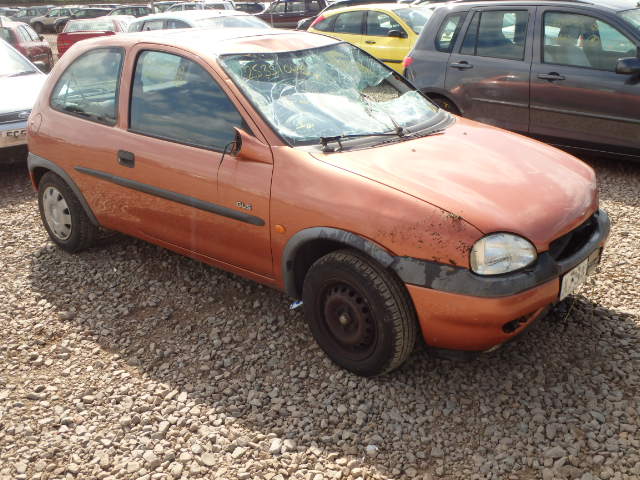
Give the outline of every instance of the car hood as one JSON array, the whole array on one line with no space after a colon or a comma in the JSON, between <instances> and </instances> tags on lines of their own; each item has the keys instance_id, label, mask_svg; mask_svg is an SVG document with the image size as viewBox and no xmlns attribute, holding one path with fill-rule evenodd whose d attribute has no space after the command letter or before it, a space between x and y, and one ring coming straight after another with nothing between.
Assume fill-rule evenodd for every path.
<instances>
[{"instance_id":1,"label":"car hood","mask_svg":"<svg viewBox=\"0 0 640 480\"><path fill-rule=\"evenodd\" d=\"M25 110L31 110L47 77L46 75L36 72L35 74L13 77L0 77L0 92L4 92L0 101L0 114Z\"/></svg>"},{"instance_id":2,"label":"car hood","mask_svg":"<svg viewBox=\"0 0 640 480\"><path fill-rule=\"evenodd\" d=\"M585 220L597 207L598 199L594 172L590 167L567 153L534 140L493 127L464 119L459 119L441 134L365 149L326 154L314 153L315 158L411 195L461 217L484 233L503 231L519 234L533 242L540 252L546 250L550 241L567 232Z\"/></svg>"}]
</instances>

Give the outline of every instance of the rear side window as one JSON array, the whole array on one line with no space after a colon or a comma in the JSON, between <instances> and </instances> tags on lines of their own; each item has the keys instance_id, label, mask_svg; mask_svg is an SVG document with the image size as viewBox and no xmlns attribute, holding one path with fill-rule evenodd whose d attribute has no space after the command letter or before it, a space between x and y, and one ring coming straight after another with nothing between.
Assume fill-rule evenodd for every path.
<instances>
[{"instance_id":1,"label":"rear side window","mask_svg":"<svg viewBox=\"0 0 640 480\"><path fill-rule=\"evenodd\" d=\"M214 80L200 65L186 58L167 53L154 51L145 51L138 57L133 82L130 112L130 129L134 132L180 143L221 151L234 140L234 126L249 130L242 118L230 100Z\"/></svg>"},{"instance_id":2,"label":"rear side window","mask_svg":"<svg viewBox=\"0 0 640 480\"><path fill-rule=\"evenodd\" d=\"M335 33L358 34L362 34L362 23L364 12L362 11L358 11L354 12L348 12L337 15L333 30Z\"/></svg>"},{"instance_id":3,"label":"rear side window","mask_svg":"<svg viewBox=\"0 0 640 480\"><path fill-rule=\"evenodd\" d=\"M436 50L443 52L451 52L457 38L463 20L466 15L466 12L452 14L446 17L441 25L439 30L436 36L435 43Z\"/></svg>"},{"instance_id":4,"label":"rear side window","mask_svg":"<svg viewBox=\"0 0 640 480\"><path fill-rule=\"evenodd\" d=\"M528 11L492 11L477 12L469 26L460 53L471 55L494 58L518 60L524 60L526 36L528 21Z\"/></svg>"},{"instance_id":5,"label":"rear side window","mask_svg":"<svg viewBox=\"0 0 640 480\"><path fill-rule=\"evenodd\" d=\"M53 109L89 120L108 125L115 125L117 117L117 107L120 77L124 54L121 48L103 48L90 51L76 59L65 71L60 77L52 92L50 103Z\"/></svg>"}]
</instances>

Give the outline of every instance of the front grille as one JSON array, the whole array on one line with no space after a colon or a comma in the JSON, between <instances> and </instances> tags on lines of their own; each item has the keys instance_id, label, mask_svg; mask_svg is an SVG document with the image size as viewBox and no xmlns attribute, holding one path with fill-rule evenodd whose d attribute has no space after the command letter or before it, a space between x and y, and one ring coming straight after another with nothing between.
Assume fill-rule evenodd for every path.
<instances>
[{"instance_id":1,"label":"front grille","mask_svg":"<svg viewBox=\"0 0 640 480\"><path fill-rule=\"evenodd\" d=\"M13 123L13 122L26 121L28 117L29 112L24 110L20 111L3 114L0 114L0 124ZM26 116L23 118L21 118L21 114L24 115L26 111Z\"/></svg>"},{"instance_id":2,"label":"front grille","mask_svg":"<svg viewBox=\"0 0 640 480\"><path fill-rule=\"evenodd\" d=\"M598 227L597 213L590 217L582 224L573 230L553 241L550 245L549 254L557 261L561 261L573 255L577 252L587 243Z\"/></svg>"}]
</instances>

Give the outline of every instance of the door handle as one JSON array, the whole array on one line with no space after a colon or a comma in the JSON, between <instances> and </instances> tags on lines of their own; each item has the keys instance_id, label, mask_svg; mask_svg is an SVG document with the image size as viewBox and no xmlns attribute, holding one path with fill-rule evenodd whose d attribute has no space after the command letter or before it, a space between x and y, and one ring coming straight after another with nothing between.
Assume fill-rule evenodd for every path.
<instances>
[{"instance_id":1,"label":"door handle","mask_svg":"<svg viewBox=\"0 0 640 480\"><path fill-rule=\"evenodd\" d=\"M552 72L548 74L539 74L538 73L537 78L551 81L565 80L565 76L559 74L555 72Z\"/></svg>"},{"instance_id":2,"label":"door handle","mask_svg":"<svg viewBox=\"0 0 640 480\"><path fill-rule=\"evenodd\" d=\"M459 62L455 62L451 64L450 63L450 67L457 68L462 70L464 69L468 69L473 68L473 65L468 63L467 61L461 61Z\"/></svg>"},{"instance_id":3,"label":"door handle","mask_svg":"<svg viewBox=\"0 0 640 480\"><path fill-rule=\"evenodd\" d=\"M127 151L119 150L117 155L119 164L129 168L134 168L135 164L135 155L132 153Z\"/></svg>"},{"instance_id":4,"label":"door handle","mask_svg":"<svg viewBox=\"0 0 640 480\"><path fill-rule=\"evenodd\" d=\"M368 44L376 44L376 42L371 40L366 40L365 43Z\"/></svg>"}]
</instances>

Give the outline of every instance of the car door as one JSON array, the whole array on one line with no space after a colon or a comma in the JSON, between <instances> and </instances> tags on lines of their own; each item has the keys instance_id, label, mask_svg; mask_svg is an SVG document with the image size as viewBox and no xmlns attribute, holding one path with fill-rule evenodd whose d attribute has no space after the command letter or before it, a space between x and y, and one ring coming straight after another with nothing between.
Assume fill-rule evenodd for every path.
<instances>
[{"instance_id":1,"label":"car door","mask_svg":"<svg viewBox=\"0 0 640 480\"><path fill-rule=\"evenodd\" d=\"M393 18L391 14L378 10L370 9L366 13L365 31L363 37L363 43L359 46L366 51L400 73L402 73L402 61L409 51L412 44L407 31L400 23L397 19Z\"/></svg>"},{"instance_id":2,"label":"car door","mask_svg":"<svg viewBox=\"0 0 640 480\"><path fill-rule=\"evenodd\" d=\"M534 58L531 74L531 134L548 137L550 141L563 145L578 146L640 156L640 83L637 76L616 73L617 59L627 57L636 57L640 46L625 29L624 25L615 23L615 19L605 19L587 9L550 7L539 7L539 26L536 33L541 37Z\"/></svg>"},{"instance_id":3,"label":"car door","mask_svg":"<svg viewBox=\"0 0 640 480\"><path fill-rule=\"evenodd\" d=\"M235 136L234 126L251 133L253 128L244 119L221 85L198 61L173 50L146 50L143 45L130 54L136 61L131 88L130 108L127 128L117 146L118 154L112 160L109 172L126 182L127 194L133 196L126 206L129 221L142 236L266 276L272 275L269 223L269 208L272 162L251 162L239 160L230 153Z\"/></svg>"},{"instance_id":4,"label":"car door","mask_svg":"<svg viewBox=\"0 0 640 480\"><path fill-rule=\"evenodd\" d=\"M445 87L465 117L521 132L527 132L529 128L529 80L531 65L533 43L532 38L535 7L519 6L503 6L473 9L467 17L465 35L459 36L454 52L450 55L445 77Z\"/></svg>"}]
</instances>

